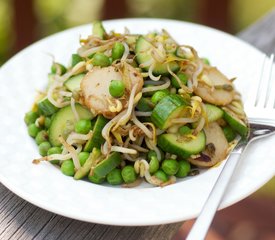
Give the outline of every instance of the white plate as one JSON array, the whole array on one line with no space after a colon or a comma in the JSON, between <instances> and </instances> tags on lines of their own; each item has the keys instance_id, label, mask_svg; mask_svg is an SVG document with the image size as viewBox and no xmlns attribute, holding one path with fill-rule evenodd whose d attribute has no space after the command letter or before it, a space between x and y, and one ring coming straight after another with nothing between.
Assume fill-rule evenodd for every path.
<instances>
[{"instance_id":1,"label":"white plate","mask_svg":"<svg viewBox=\"0 0 275 240\"><path fill-rule=\"evenodd\" d=\"M162 188L144 186L132 189L126 189L97 185L83 181L76 181L69 177L65 177L60 171L51 164L43 163L34 166L31 160L39 156L37 147L28 134L23 120L25 112L29 110L35 95L35 91L43 89L47 82L47 76L52 60L48 53L53 54L56 60L65 64L79 46L79 36L87 36L91 31L91 25L85 25L59 33L44 39L30 46L11 59L0 70L0 127L1 131L0 146L0 181L12 191L29 202L55 213L72 218L90 222L117 225L145 225L162 224L180 221L195 217L199 212L211 187L220 171L220 167L213 168L195 177L191 177L173 185ZM109 30L124 31L125 26L133 33L145 33L151 30L167 29L179 43L194 46L198 51L200 56L208 57L212 64L216 66L229 77L238 77L236 82L237 88L242 92L244 101L249 101L250 90L259 77L263 54L251 46L228 34L199 25L171 20L149 19L126 19L122 20L105 21L104 26ZM275 138L270 138L250 148L246 157L239 167L231 183L222 204L222 208L228 206L246 197L266 183L274 175Z\"/></svg>"}]
</instances>

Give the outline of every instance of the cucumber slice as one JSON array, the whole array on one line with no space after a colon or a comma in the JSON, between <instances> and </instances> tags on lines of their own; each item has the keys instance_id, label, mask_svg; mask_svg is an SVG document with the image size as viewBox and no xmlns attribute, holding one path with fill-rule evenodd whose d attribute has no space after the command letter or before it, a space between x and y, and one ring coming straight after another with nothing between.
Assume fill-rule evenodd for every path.
<instances>
[{"instance_id":1,"label":"cucumber slice","mask_svg":"<svg viewBox=\"0 0 275 240\"><path fill-rule=\"evenodd\" d=\"M162 129L166 129L172 125L171 119L176 118L180 116L183 110L187 105L187 102L180 96L176 94L172 94L163 98L155 107L152 112L151 118L153 123L159 128Z\"/></svg>"},{"instance_id":2,"label":"cucumber slice","mask_svg":"<svg viewBox=\"0 0 275 240\"><path fill-rule=\"evenodd\" d=\"M220 108L214 105L210 104L205 104L207 116L208 118L208 122L213 122L223 117L223 110Z\"/></svg>"},{"instance_id":3,"label":"cucumber slice","mask_svg":"<svg viewBox=\"0 0 275 240\"><path fill-rule=\"evenodd\" d=\"M229 126L224 126L226 127L222 128L224 134L228 142L229 142L233 141L236 137L236 132Z\"/></svg>"},{"instance_id":4,"label":"cucumber slice","mask_svg":"<svg viewBox=\"0 0 275 240\"><path fill-rule=\"evenodd\" d=\"M70 132L74 131L75 123L76 123L75 119L71 106L66 106L58 111L54 116L51 122L51 124L49 128L49 140L53 147L54 146L61 146L59 139L58 139L60 135L65 139L66 139ZM94 117L92 113L90 111L79 104L75 105L76 110L79 115L80 119L91 119Z\"/></svg>"},{"instance_id":5,"label":"cucumber slice","mask_svg":"<svg viewBox=\"0 0 275 240\"><path fill-rule=\"evenodd\" d=\"M197 154L205 149L206 139L204 132L202 130L197 136L195 139L190 140L181 136L178 134L173 134L167 133L169 134L163 134L158 137L158 146L164 151L170 153L175 154L182 157L187 158L193 154Z\"/></svg>"},{"instance_id":6,"label":"cucumber slice","mask_svg":"<svg viewBox=\"0 0 275 240\"><path fill-rule=\"evenodd\" d=\"M95 147L100 149L101 145L105 142L105 140L102 136L102 130L107 123L109 121L101 115L98 115L97 119L96 120L95 124L93 128L93 134L89 141L85 144L84 151L87 152L91 152L93 149Z\"/></svg>"},{"instance_id":7,"label":"cucumber slice","mask_svg":"<svg viewBox=\"0 0 275 240\"><path fill-rule=\"evenodd\" d=\"M226 122L230 125L232 129L239 133L242 137L246 137L248 134L249 129L247 125L241 120L232 112L226 111L224 109L224 118Z\"/></svg>"},{"instance_id":8,"label":"cucumber slice","mask_svg":"<svg viewBox=\"0 0 275 240\"><path fill-rule=\"evenodd\" d=\"M38 102L38 108L41 113L45 116L49 116L57 112L59 109L50 102L46 96L45 98L44 98Z\"/></svg>"},{"instance_id":9,"label":"cucumber slice","mask_svg":"<svg viewBox=\"0 0 275 240\"><path fill-rule=\"evenodd\" d=\"M151 52L151 50L154 46L142 36L140 36L137 40L135 50L137 62L140 64L147 62L153 59L150 52ZM180 67L179 66L177 62L173 61L172 62L166 63L156 63L156 65L153 70L153 74L158 75L169 75L169 73L167 69L167 65L168 63L171 70L171 71L176 72L178 71ZM149 70L149 67L144 67L143 69L147 71Z\"/></svg>"},{"instance_id":10,"label":"cucumber slice","mask_svg":"<svg viewBox=\"0 0 275 240\"><path fill-rule=\"evenodd\" d=\"M101 162L94 168L93 175L98 176L96 177L102 178L104 177L110 172L114 169L121 163L122 159L120 153L116 152L112 152L109 157Z\"/></svg>"},{"instance_id":11,"label":"cucumber slice","mask_svg":"<svg viewBox=\"0 0 275 240\"><path fill-rule=\"evenodd\" d=\"M76 91L80 91L80 86L81 82L85 75L86 74L80 74L76 75L70 78L67 81L66 80L64 84L66 88L72 92Z\"/></svg>"},{"instance_id":12,"label":"cucumber slice","mask_svg":"<svg viewBox=\"0 0 275 240\"><path fill-rule=\"evenodd\" d=\"M93 32L92 30L93 35L102 39L105 39L106 32L103 26L101 21L97 21L93 22Z\"/></svg>"}]
</instances>

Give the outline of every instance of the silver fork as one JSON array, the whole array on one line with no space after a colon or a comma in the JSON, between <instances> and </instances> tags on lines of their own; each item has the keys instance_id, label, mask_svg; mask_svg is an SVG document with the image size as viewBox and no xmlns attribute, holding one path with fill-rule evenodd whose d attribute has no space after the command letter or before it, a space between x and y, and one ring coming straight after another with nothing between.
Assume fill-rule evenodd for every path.
<instances>
[{"instance_id":1,"label":"silver fork","mask_svg":"<svg viewBox=\"0 0 275 240\"><path fill-rule=\"evenodd\" d=\"M186 240L203 240L205 237L215 214L220 204L225 191L237 165L240 161L245 151L250 143L261 138L269 136L275 132L275 79L272 78L272 74L274 55L272 54L270 58L265 57L263 63L260 80L258 84L258 87L253 95L252 101L249 102L246 111L248 113L250 129L249 135L247 139L243 140L239 136L236 138L237 144L233 151L229 155L227 158L223 168L214 185L202 209L202 210L187 237ZM267 64L268 66L269 64L267 77L265 76Z\"/></svg>"}]
</instances>

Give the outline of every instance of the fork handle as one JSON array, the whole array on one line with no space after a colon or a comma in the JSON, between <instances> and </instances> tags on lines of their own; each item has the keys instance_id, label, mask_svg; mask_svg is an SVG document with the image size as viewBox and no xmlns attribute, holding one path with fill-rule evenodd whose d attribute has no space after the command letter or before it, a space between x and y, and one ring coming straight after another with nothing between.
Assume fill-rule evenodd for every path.
<instances>
[{"instance_id":1,"label":"fork handle","mask_svg":"<svg viewBox=\"0 0 275 240\"><path fill-rule=\"evenodd\" d=\"M238 162L242 155L240 152L232 152L227 158L224 166L214 185L202 209L202 210L187 237L186 240L202 240L204 239L211 224L214 216L219 206L225 191L232 176Z\"/></svg>"}]
</instances>

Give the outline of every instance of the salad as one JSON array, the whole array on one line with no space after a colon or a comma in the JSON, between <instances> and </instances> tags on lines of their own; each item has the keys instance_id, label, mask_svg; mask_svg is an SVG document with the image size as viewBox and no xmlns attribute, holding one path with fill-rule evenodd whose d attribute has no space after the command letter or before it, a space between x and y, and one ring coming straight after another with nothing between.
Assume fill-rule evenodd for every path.
<instances>
[{"instance_id":1,"label":"salad","mask_svg":"<svg viewBox=\"0 0 275 240\"><path fill-rule=\"evenodd\" d=\"M240 95L235 89L233 83L236 78L229 79L205 58L201 58L192 46L178 44L166 30L144 34L131 34L126 28L125 33L112 32L107 33L101 22L97 21L93 25L92 35L80 40L80 47L72 54L70 64L66 67L60 63L53 61L47 87L44 92L39 92L31 109L25 116L29 135L36 140L41 158L32 160L34 164L45 160L59 167L62 173L77 180L84 179L99 184L107 181L110 185L121 185L127 187L133 187L138 185L144 180L155 186L163 186L174 183L177 179L197 174L200 168L210 168L226 158L235 142L236 134L246 137L249 130Z\"/></svg>"}]
</instances>

